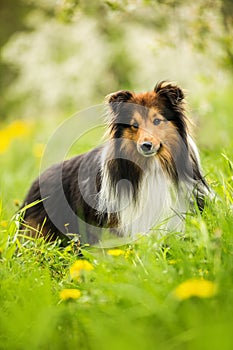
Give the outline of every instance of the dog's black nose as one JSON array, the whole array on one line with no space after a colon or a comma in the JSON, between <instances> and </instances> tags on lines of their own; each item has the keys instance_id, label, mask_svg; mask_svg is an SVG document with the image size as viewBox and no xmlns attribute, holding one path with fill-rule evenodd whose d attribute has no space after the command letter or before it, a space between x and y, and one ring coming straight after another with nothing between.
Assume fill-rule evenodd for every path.
<instances>
[{"instance_id":1,"label":"dog's black nose","mask_svg":"<svg viewBox=\"0 0 233 350\"><path fill-rule=\"evenodd\" d=\"M142 150L142 151L146 153L146 152L150 152L152 148L152 143L150 142L145 142L140 145L140 146Z\"/></svg>"}]
</instances>

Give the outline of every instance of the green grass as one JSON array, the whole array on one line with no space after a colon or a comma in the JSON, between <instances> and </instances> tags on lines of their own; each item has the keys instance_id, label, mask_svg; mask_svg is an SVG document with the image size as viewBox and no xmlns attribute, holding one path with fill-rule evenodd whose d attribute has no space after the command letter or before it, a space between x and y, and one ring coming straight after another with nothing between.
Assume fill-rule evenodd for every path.
<instances>
[{"instance_id":1,"label":"green grass","mask_svg":"<svg viewBox=\"0 0 233 350\"><path fill-rule=\"evenodd\" d=\"M45 142L49 133L45 122L34 126L31 135L22 139L15 140L7 151L1 155L0 232L0 349L24 350L29 349L78 349L103 350L116 349L207 350L231 350L233 346L232 330L233 326L233 217L232 213L233 199L232 155L233 143L230 136L232 131L230 108L233 104L230 98L222 105L215 95L211 101L215 113L216 137L221 139L222 131L220 122L222 114L229 120L229 127L223 131L229 136L220 143L212 145L208 130L201 129L201 138L210 141L201 144L201 154L205 171L208 179L218 196L219 201L209 201L203 215L188 216L184 234L171 234L159 239L152 235L144 236L135 243L120 247L126 253L118 256L109 255L107 250L90 247L82 247L83 258L89 261L95 268L91 271L86 271L78 281L72 280L69 271L73 263L80 258L74 246L61 248L56 244L49 244L41 240L21 240L17 231L17 216L13 216L16 211L15 200L22 200L29 185L38 172L40 161L33 156L33 145L38 142ZM190 278L202 279L212 281L217 287L217 293L207 298L191 297L184 300L178 299L175 294L176 287ZM60 290L78 288L81 292L81 297L75 300L60 300ZM83 150L87 149L88 143L84 139Z\"/></svg>"}]
</instances>

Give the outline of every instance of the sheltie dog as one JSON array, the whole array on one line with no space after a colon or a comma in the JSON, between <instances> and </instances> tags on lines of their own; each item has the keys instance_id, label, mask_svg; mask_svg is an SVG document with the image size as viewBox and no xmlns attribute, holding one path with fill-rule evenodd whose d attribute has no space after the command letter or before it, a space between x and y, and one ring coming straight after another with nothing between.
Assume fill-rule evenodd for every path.
<instances>
[{"instance_id":1,"label":"sheltie dog","mask_svg":"<svg viewBox=\"0 0 233 350\"><path fill-rule=\"evenodd\" d=\"M176 85L170 82L162 81L157 84L153 91L138 94L128 91L121 91L107 95L106 102L108 107L107 118L107 141L101 146L86 153L52 166L43 173L32 185L22 207L26 208L22 225L32 232L39 233L49 239L77 235L83 243L97 243L100 239L101 231L104 227L118 236L134 238L137 234L147 232L153 228L157 228L160 232L181 231L186 214L192 206L203 210L205 199L209 192L208 186L201 172L198 150L190 134L190 128L185 109L184 92Z\"/></svg>"}]
</instances>

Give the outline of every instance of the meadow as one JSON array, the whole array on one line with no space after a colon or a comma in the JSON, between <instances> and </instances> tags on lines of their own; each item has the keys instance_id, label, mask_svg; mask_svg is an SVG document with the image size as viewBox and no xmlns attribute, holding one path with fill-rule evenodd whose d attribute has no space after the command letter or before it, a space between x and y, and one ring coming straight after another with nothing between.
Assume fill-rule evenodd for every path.
<instances>
[{"instance_id":1,"label":"meadow","mask_svg":"<svg viewBox=\"0 0 233 350\"><path fill-rule=\"evenodd\" d=\"M87 245L81 247L82 257L73 244L61 249L59 242L47 243L40 239L36 240L22 237L23 233L18 230L19 221L17 210L31 182L38 174L40 163L45 145L50 135L57 124L57 120L8 120L1 124L0 133L0 233L0 349L25 350L71 349L106 350L110 349L207 350L231 350L233 346L232 330L233 326L233 217L232 213L233 199L233 167L232 156L233 144L232 137L233 133L232 112L233 105L230 86L219 93L214 91L205 97L209 107L198 117L196 138L200 148L203 167L208 182L216 194L217 200L208 200L203 214L188 215L185 230L182 234L172 232L161 238L156 237L156 230L127 245L108 249L93 248ZM79 144L78 152L83 152L99 142L99 133L92 137L88 137ZM198 95L193 104L195 111L204 97Z\"/></svg>"}]
</instances>

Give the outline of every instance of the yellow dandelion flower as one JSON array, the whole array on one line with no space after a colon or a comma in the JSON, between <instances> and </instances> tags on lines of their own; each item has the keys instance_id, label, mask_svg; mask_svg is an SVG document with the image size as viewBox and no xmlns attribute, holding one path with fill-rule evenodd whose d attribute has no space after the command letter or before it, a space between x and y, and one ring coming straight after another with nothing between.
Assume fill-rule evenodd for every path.
<instances>
[{"instance_id":1,"label":"yellow dandelion flower","mask_svg":"<svg viewBox=\"0 0 233 350\"><path fill-rule=\"evenodd\" d=\"M6 131L9 137L13 139L13 138L27 136L30 132L30 128L28 123L24 121L17 120L13 122L6 128Z\"/></svg>"},{"instance_id":2,"label":"yellow dandelion flower","mask_svg":"<svg viewBox=\"0 0 233 350\"><path fill-rule=\"evenodd\" d=\"M11 141L7 136L8 135L4 135L2 131L0 129L0 154L3 153L5 153L7 150L9 146Z\"/></svg>"},{"instance_id":3,"label":"yellow dandelion flower","mask_svg":"<svg viewBox=\"0 0 233 350\"><path fill-rule=\"evenodd\" d=\"M80 290L76 289L64 289L62 290L61 290L59 294L60 298L61 299L63 300L76 299L80 298L81 294Z\"/></svg>"},{"instance_id":4,"label":"yellow dandelion flower","mask_svg":"<svg viewBox=\"0 0 233 350\"><path fill-rule=\"evenodd\" d=\"M0 226L1 226L5 228L8 226L8 222L5 220L4 220L0 222Z\"/></svg>"},{"instance_id":5,"label":"yellow dandelion flower","mask_svg":"<svg viewBox=\"0 0 233 350\"><path fill-rule=\"evenodd\" d=\"M34 145L33 149L33 153L36 158L42 158L43 154L44 154L45 148L46 147L45 144L41 143L38 143Z\"/></svg>"},{"instance_id":6,"label":"yellow dandelion flower","mask_svg":"<svg viewBox=\"0 0 233 350\"><path fill-rule=\"evenodd\" d=\"M117 256L124 255L125 253L125 251L120 249L111 249L107 251L107 254L113 256Z\"/></svg>"},{"instance_id":7,"label":"yellow dandelion flower","mask_svg":"<svg viewBox=\"0 0 233 350\"><path fill-rule=\"evenodd\" d=\"M22 121L16 120L4 128L0 130L0 153L2 153L6 152L10 145L12 141L16 138L23 137L27 136L30 132L30 127L29 123Z\"/></svg>"},{"instance_id":8,"label":"yellow dandelion flower","mask_svg":"<svg viewBox=\"0 0 233 350\"><path fill-rule=\"evenodd\" d=\"M173 265L177 264L177 260L171 259L172 260L168 260L168 264Z\"/></svg>"},{"instance_id":9,"label":"yellow dandelion flower","mask_svg":"<svg viewBox=\"0 0 233 350\"><path fill-rule=\"evenodd\" d=\"M86 260L80 260L82 259L78 260L70 267L70 275L72 279L79 279L80 275L84 272L86 271L90 271L94 269L93 265Z\"/></svg>"},{"instance_id":10,"label":"yellow dandelion flower","mask_svg":"<svg viewBox=\"0 0 233 350\"><path fill-rule=\"evenodd\" d=\"M132 249L128 249L127 251L126 249L125 256L126 261L127 260L131 258L134 254L133 250Z\"/></svg>"},{"instance_id":11,"label":"yellow dandelion flower","mask_svg":"<svg viewBox=\"0 0 233 350\"><path fill-rule=\"evenodd\" d=\"M217 292L217 287L215 283L211 281L203 279L189 279L182 283L175 289L174 294L178 299L183 300L187 299L192 297L207 298L214 296Z\"/></svg>"}]
</instances>

